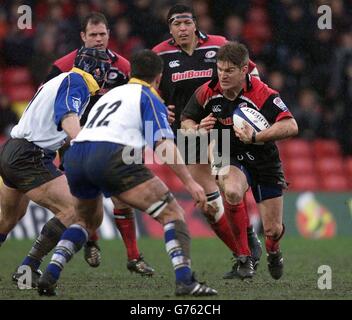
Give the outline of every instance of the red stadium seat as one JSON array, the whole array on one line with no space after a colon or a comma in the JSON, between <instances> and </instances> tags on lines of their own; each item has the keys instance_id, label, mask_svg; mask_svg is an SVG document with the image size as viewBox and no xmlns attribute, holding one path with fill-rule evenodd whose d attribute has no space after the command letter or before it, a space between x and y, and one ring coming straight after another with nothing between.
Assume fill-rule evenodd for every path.
<instances>
[{"instance_id":1,"label":"red stadium seat","mask_svg":"<svg viewBox=\"0 0 352 320\"><path fill-rule=\"evenodd\" d=\"M352 156L350 156L344 159L345 165L345 169L347 173L349 176L350 181L352 182Z\"/></svg>"},{"instance_id":2,"label":"red stadium seat","mask_svg":"<svg viewBox=\"0 0 352 320\"><path fill-rule=\"evenodd\" d=\"M283 158L290 158L305 157L307 158L312 156L312 148L309 142L305 140L301 139L290 139L292 140L283 141L278 144L279 150Z\"/></svg>"},{"instance_id":3,"label":"red stadium seat","mask_svg":"<svg viewBox=\"0 0 352 320\"><path fill-rule=\"evenodd\" d=\"M289 158L284 162L283 163L285 173L286 173L291 176L297 174L309 174L314 173L315 169L314 167L314 163L312 158L307 158L303 157L301 158Z\"/></svg>"},{"instance_id":4,"label":"red stadium seat","mask_svg":"<svg viewBox=\"0 0 352 320\"><path fill-rule=\"evenodd\" d=\"M8 86L6 91L5 89L5 93L9 96L9 99L13 102L18 101L16 102L23 101L30 101L35 93L35 91L34 87L30 84L21 84L23 85L18 85L9 87Z\"/></svg>"},{"instance_id":5,"label":"red stadium seat","mask_svg":"<svg viewBox=\"0 0 352 320\"><path fill-rule=\"evenodd\" d=\"M31 83L32 79L31 80L31 75L28 69L24 67L11 67L6 69L5 69L2 76L2 81L4 86L9 86L25 84Z\"/></svg>"},{"instance_id":6,"label":"red stadium seat","mask_svg":"<svg viewBox=\"0 0 352 320\"><path fill-rule=\"evenodd\" d=\"M318 139L313 142L313 147L314 153L317 158L323 157L340 156L341 152L340 147L337 141L333 140L326 140Z\"/></svg>"},{"instance_id":7,"label":"red stadium seat","mask_svg":"<svg viewBox=\"0 0 352 320\"><path fill-rule=\"evenodd\" d=\"M343 163L342 158L341 158L337 156L335 157L331 156L333 157L328 157L319 159L319 157L316 161L316 168L320 175L333 174L342 174L344 171L344 167Z\"/></svg>"},{"instance_id":8,"label":"red stadium seat","mask_svg":"<svg viewBox=\"0 0 352 320\"><path fill-rule=\"evenodd\" d=\"M323 190L328 191L346 191L350 190L350 185L349 187L348 179L345 175L341 174L336 174L338 175L333 174L329 174L327 175L321 176L321 186Z\"/></svg>"},{"instance_id":9,"label":"red stadium seat","mask_svg":"<svg viewBox=\"0 0 352 320\"><path fill-rule=\"evenodd\" d=\"M314 191L319 189L319 184L317 178L315 174L298 174L294 175L288 180L289 184L289 191L303 191L312 190Z\"/></svg>"}]
</instances>

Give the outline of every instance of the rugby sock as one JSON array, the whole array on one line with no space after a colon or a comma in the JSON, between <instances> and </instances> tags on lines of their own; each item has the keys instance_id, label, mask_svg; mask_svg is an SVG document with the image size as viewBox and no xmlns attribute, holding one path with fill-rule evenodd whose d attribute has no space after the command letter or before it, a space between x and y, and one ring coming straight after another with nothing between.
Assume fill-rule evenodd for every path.
<instances>
[{"instance_id":1,"label":"rugby sock","mask_svg":"<svg viewBox=\"0 0 352 320\"><path fill-rule=\"evenodd\" d=\"M190 265L190 238L186 223L180 220L175 220L164 225L164 238L167 252L171 260L175 273L176 278L176 282L182 282L188 284L192 283L192 273Z\"/></svg>"},{"instance_id":2,"label":"rugby sock","mask_svg":"<svg viewBox=\"0 0 352 320\"><path fill-rule=\"evenodd\" d=\"M282 228L283 226L282 231L279 237L275 238L268 236L265 237L265 241L266 251L269 253L275 253L279 251L280 249L279 242L280 240L283 236L285 232L285 226L283 223Z\"/></svg>"},{"instance_id":3,"label":"rugby sock","mask_svg":"<svg viewBox=\"0 0 352 320\"><path fill-rule=\"evenodd\" d=\"M48 272L57 280L59 279L61 271L63 270L65 264L70 261L74 254L78 252L87 241L88 237L87 230L81 226L77 224L73 224L64 232L59 242L56 247L50 263L49 264L46 270Z\"/></svg>"},{"instance_id":4,"label":"rugby sock","mask_svg":"<svg viewBox=\"0 0 352 320\"><path fill-rule=\"evenodd\" d=\"M207 196L208 210L216 210L215 215L206 215L208 221L210 226L217 236L217 237L221 239L225 244L233 253L237 253L237 248L234 236L229 224L224 213L224 209L222 201L222 197L218 191L206 195Z\"/></svg>"},{"instance_id":5,"label":"rugby sock","mask_svg":"<svg viewBox=\"0 0 352 320\"><path fill-rule=\"evenodd\" d=\"M97 232L95 232L89 237L88 241L90 241L95 242L99 240L99 236L98 236Z\"/></svg>"},{"instance_id":6,"label":"rugby sock","mask_svg":"<svg viewBox=\"0 0 352 320\"><path fill-rule=\"evenodd\" d=\"M115 209L114 211L115 223L120 233L125 245L127 254L128 260L138 259L140 254L137 245L136 232L135 225L134 216L133 212L131 208L126 208L122 209Z\"/></svg>"},{"instance_id":7,"label":"rugby sock","mask_svg":"<svg viewBox=\"0 0 352 320\"><path fill-rule=\"evenodd\" d=\"M42 258L46 256L57 244L60 239L66 228L61 222L58 218L54 217L47 222L44 226L31 249L27 257L23 260L22 265L26 265L30 266L33 270L37 270L42 262Z\"/></svg>"},{"instance_id":8,"label":"rugby sock","mask_svg":"<svg viewBox=\"0 0 352 320\"><path fill-rule=\"evenodd\" d=\"M1 234L0 232L0 247L4 241L5 243L6 237L7 239L7 234Z\"/></svg>"},{"instance_id":9,"label":"rugby sock","mask_svg":"<svg viewBox=\"0 0 352 320\"><path fill-rule=\"evenodd\" d=\"M233 205L224 200L225 213L232 231L235 240L236 246L236 255L238 256L242 255L246 256L250 256L251 254L248 243L247 230L249 220L245 205L243 201L236 205Z\"/></svg>"}]
</instances>

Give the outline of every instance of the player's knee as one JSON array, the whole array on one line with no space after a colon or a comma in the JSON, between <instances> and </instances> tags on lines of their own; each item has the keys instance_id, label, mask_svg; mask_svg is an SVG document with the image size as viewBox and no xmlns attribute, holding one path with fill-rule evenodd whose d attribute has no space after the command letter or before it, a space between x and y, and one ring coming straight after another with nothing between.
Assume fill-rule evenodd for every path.
<instances>
[{"instance_id":1,"label":"player's knee","mask_svg":"<svg viewBox=\"0 0 352 320\"><path fill-rule=\"evenodd\" d=\"M264 235L273 239L276 239L280 237L282 233L282 225L280 224L276 224L274 223L266 227L264 227Z\"/></svg>"},{"instance_id":2,"label":"player's knee","mask_svg":"<svg viewBox=\"0 0 352 320\"><path fill-rule=\"evenodd\" d=\"M230 186L226 188L224 193L226 201L230 204L235 205L239 204L242 200L243 199L243 195L240 189L241 188L239 188L235 186Z\"/></svg>"}]
</instances>

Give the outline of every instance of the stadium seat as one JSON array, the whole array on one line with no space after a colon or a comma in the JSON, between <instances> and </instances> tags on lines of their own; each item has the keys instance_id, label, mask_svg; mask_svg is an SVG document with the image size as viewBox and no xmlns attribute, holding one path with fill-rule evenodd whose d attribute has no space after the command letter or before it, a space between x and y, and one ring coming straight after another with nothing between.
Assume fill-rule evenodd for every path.
<instances>
[{"instance_id":1,"label":"stadium seat","mask_svg":"<svg viewBox=\"0 0 352 320\"><path fill-rule=\"evenodd\" d=\"M314 155L318 158L322 157L339 156L341 155L341 152L340 147L337 141L333 140L326 140L318 139L313 142L313 149Z\"/></svg>"},{"instance_id":2,"label":"stadium seat","mask_svg":"<svg viewBox=\"0 0 352 320\"><path fill-rule=\"evenodd\" d=\"M13 87L8 87L5 91L5 92L9 97L9 98L12 102L16 102L29 101L31 100L35 92L33 85L29 84L20 84L22 85L11 86Z\"/></svg>"},{"instance_id":3,"label":"stadium seat","mask_svg":"<svg viewBox=\"0 0 352 320\"><path fill-rule=\"evenodd\" d=\"M352 181L352 156L349 156L344 159L345 165L345 169L347 173L348 174L351 181Z\"/></svg>"},{"instance_id":4,"label":"stadium seat","mask_svg":"<svg viewBox=\"0 0 352 320\"><path fill-rule=\"evenodd\" d=\"M341 157L337 156L331 156L333 157L318 158L316 161L316 168L319 174L323 176L323 175L330 174L342 174L344 171L344 167L343 162Z\"/></svg>"},{"instance_id":5,"label":"stadium seat","mask_svg":"<svg viewBox=\"0 0 352 320\"><path fill-rule=\"evenodd\" d=\"M324 191L346 191L350 190L350 188L347 177L343 174L328 174L321 177L321 186Z\"/></svg>"},{"instance_id":6,"label":"stadium seat","mask_svg":"<svg viewBox=\"0 0 352 320\"><path fill-rule=\"evenodd\" d=\"M315 174L297 174L288 179L289 185L289 191L305 191L310 190L314 191L319 189L319 184L317 178Z\"/></svg>"},{"instance_id":7,"label":"stadium seat","mask_svg":"<svg viewBox=\"0 0 352 320\"><path fill-rule=\"evenodd\" d=\"M31 83L32 79L31 80L31 75L28 69L24 67L9 67L4 70L2 76L2 81L4 86L11 86L25 84Z\"/></svg>"},{"instance_id":8,"label":"stadium seat","mask_svg":"<svg viewBox=\"0 0 352 320\"><path fill-rule=\"evenodd\" d=\"M292 176L296 174L309 174L314 173L315 170L314 165L313 159L309 157L308 158L304 157L300 158L290 158L286 159L283 163L285 173L286 173L290 176Z\"/></svg>"},{"instance_id":9,"label":"stadium seat","mask_svg":"<svg viewBox=\"0 0 352 320\"><path fill-rule=\"evenodd\" d=\"M280 155L285 158L290 158L305 157L307 158L312 156L312 149L310 144L308 141L301 139L290 139L292 140L283 141L278 144Z\"/></svg>"}]
</instances>

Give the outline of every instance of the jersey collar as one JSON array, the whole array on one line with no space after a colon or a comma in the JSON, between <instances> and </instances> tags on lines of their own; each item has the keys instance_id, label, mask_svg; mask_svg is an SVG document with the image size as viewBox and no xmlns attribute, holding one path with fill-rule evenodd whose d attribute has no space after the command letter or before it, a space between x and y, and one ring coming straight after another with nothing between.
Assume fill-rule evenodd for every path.
<instances>
[{"instance_id":1,"label":"jersey collar","mask_svg":"<svg viewBox=\"0 0 352 320\"><path fill-rule=\"evenodd\" d=\"M74 72L80 74L83 78L86 84L91 95L95 95L97 91L99 91L100 88L98 84L92 75L78 68L74 67L71 70L71 72Z\"/></svg>"},{"instance_id":2,"label":"jersey collar","mask_svg":"<svg viewBox=\"0 0 352 320\"><path fill-rule=\"evenodd\" d=\"M131 78L128 83L135 84L140 84L140 85L148 87L157 98L162 102L164 102L162 98L160 96L156 89L148 83L144 81L137 78Z\"/></svg>"}]
</instances>

